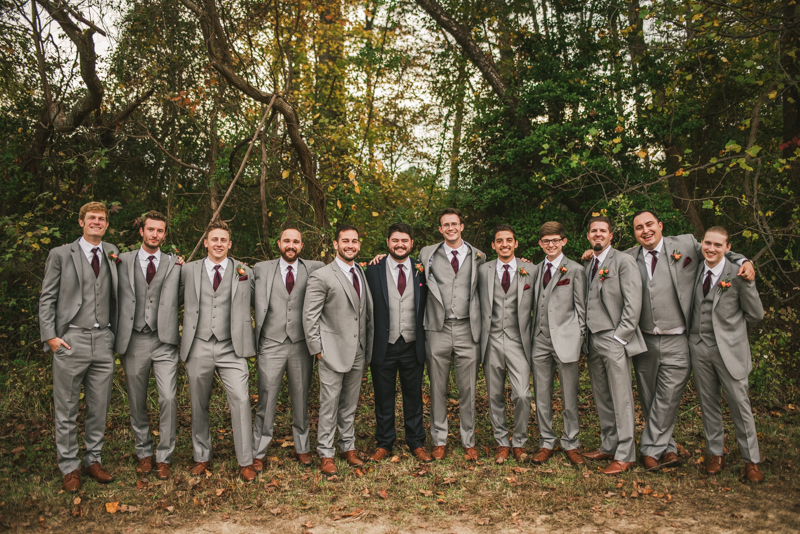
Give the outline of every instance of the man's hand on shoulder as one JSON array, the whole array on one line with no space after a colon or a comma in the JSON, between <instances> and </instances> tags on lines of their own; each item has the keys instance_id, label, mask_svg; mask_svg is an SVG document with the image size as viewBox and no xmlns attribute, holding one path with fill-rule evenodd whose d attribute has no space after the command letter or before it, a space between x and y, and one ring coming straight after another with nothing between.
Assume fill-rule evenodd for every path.
<instances>
[{"instance_id":1,"label":"man's hand on shoulder","mask_svg":"<svg viewBox=\"0 0 800 534\"><path fill-rule=\"evenodd\" d=\"M177 256L176 263L176 265L181 266L185 264L185 260L184 260L183 256Z\"/></svg>"},{"instance_id":2,"label":"man's hand on shoulder","mask_svg":"<svg viewBox=\"0 0 800 534\"><path fill-rule=\"evenodd\" d=\"M753 281L755 278L755 272L753 264L749 259L740 266L737 275L748 281Z\"/></svg>"},{"instance_id":3,"label":"man's hand on shoulder","mask_svg":"<svg viewBox=\"0 0 800 534\"><path fill-rule=\"evenodd\" d=\"M50 339L46 341L52 352L55 353L62 345L68 350L72 349L63 339L59 337L55 337Z\"/></svg>"},{"instance_id":4,"label":"man's hand on shoulder","mask_svg":"<svg viewBox=\"0 0 800 534\"><path fill-rule=\"evenodd\" d=\"M381 260L387 256L387 254L377 254L369 263L369 265L374 265L378 264Z\"/></svg>"},{"instance_id":5,"label":"man's hand on shoulder","mask_svg":"<svg viewBox=\"0 0 800 534\"><path fill-rule=\"evenodd\" d=\"M590 249L585 251L581 257L581 261L589 261L592 257L594 254L593 250Z\"/></svg>"}]
</instances>

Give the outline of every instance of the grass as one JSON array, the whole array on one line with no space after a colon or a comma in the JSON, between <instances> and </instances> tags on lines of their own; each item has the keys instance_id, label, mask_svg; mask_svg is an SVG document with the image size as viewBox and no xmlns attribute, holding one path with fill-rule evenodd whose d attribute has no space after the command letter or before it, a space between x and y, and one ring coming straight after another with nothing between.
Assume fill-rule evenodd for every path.
<instances>
[{"instance_id":1,"label":"grass","mask_svg":"<svg viewBox=\"0 0 800 534\"><path fill-rule=\"evenodd\" d=\"M179 373L178 441L173 464L173 479L162 483L153 476L141 478L136 475L123 372L117 369L102 463L117 479L104 487L86 478L78 496L62 492L53 439L52 380L49 363L6 362L0 372L6 379L0 404L0 525L11 530L35 529L142 532L156 528L187 529L197 522L236 522L243 525L289 525L296 532L318 525L346 530L377 524L385 531L415 530L420 525L445 528L456 523L474 528L553 528L567 531L585 526L644 532L663 524L672 528L728 531L745 530L793 531L800 508L800 415L796 406L756 406L756 420L767 479L760 487L741 483L738 476L742 466L730 419L726 414L727 467L719 477L709 478L703 472L704 446L699 407L691 386L686 392L674 439L680 444L684 464L652 475L639 467L618 477L606 477L597 471L604 463L589 463L586 468L573 468L559 451L543 466L509 461L500 466L493 464L494 444L488 420L483 376L478 377L477 444L482 457L476 464L465 461L458 434L458 409L454 383L451 387L449 456L443 461L425 465L411 458L403 440L401 407L398 400L396 459L354 471L337 458L338 476L330 480L320 474L316 454L312 468L303 468L292 458L291 411L285 382L279 402L275 435L264 473L249 487L239 480L224 389L217 380L212 402L214 470L202 477L189 477L188 468L192 465L189 394L184 372ZM374 450L374 419L371 383L366 374L356 419L357 449L364 454ZM585 369L581 373L581 449L594 449L599 443L599 429ZM149 399L152 430L157 430L157 395L152 379ZM318 404L316 374L311 396L313 450ZM534 414L531 420L527 449L532 454L539 446ZM127 510L109 514L105 503L125 505ZM255 396L255 370L251 368L251 393ZM560 403L556 402L556 427L560 426ZM640 433L643 419L638 413L637 428Z\"/></svg>"}]
</instances>

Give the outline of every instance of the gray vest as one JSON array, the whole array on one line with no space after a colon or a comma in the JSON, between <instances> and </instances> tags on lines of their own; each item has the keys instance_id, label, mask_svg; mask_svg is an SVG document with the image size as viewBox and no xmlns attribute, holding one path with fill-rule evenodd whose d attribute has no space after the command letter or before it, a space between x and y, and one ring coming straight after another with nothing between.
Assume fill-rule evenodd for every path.
<instances>
[{"instance_id":1,"label":"gray vest","mask_svg":"<svg viewBox=\"0 0 800 534\"><path fill-rule=\"evenodd\" d=\"M232 263L225 259L228 264L221 282L216 292L213 290L213 286L206 272L205 265L202 265L200 298L199 309L200 311L196 333L196 337L204 341L209 341L213 335L218 341L230 339L231 335L230 327L231 321L231 287L234 269Z\"/></svg>"},{"instance_id":2,"label":"gray vest","mask_svg":"<svg viewBox=\"0 0 800 534\"><path fill-rule=\"evenodd\" d=\"M299 262L292 266L295 279L295 284L291 295L289 295L280 272L280 268L276 269L270 294L269 311L264 320L264 326L262 330L262 337L277 342L282 343L288 338L294 343L305 339L304 331L302 325L302 310L307 282L307 278L301 278L301 272L305 275L304 269L299 269Z\"/></svg>"},{"instance_id":3,"label":"gray vest","mask_svg":"<svg viewBox=\"0 0 800 534\"><path fill-rule=\"evenodd\" d=\"M458 319L464 319L469 318L469 304L471 291L472 271L472 262L468 255L459 266L459 272L455 274L450 262L452 258L448 258L445 253L445 247L443 246L434 254L433 265L433 274L439 287L445 311L445 319L454 316ZM472 249L468 246L468 254L472 254Z\"/></svg>"},{"instance_id":4,"label":"gray vest","mask_svg":"<svg viewBox=\"0 0 800 534\"><path fill-rule=\"evenodd\" d=\"M650 253L642 248L637 261L643 280L642 308L639 325L644 333L653 333L656 326L663 331L685 326L680 302L669 271L669 263L671 259L664 249L658 256L656 267L652 280L648 280L647 266L644 260L644 255Z\"/></svg>"},{"instance_id":5,"label":"gray vest","mask_svg":"<svg viewBox=\"0 0 800 534\"><path fill-rule=\"evenodd\" d=\"M138 256L135 257L134 274L134 285L136 301L133 329L140 333L147 325L151 331L156 331L158 327L158 312L161 292L165 275L169 262L168 256L162 253L158 268L154 277L150 284L147 283L139 262Z\"/></svg>"},{"instance_id":6,"label":"gray vest","mask_svg":"<svg viewBox=\"0 0 800 534\"><path fill-rule=\"evenodd\" d=\"M713 302L717 288L713 284L708 294L704 297L702 291L702 285L703 279L696 285L695 292L689 339L693 343L697 343L701 340L710 346L716 346L717 344L714 333L712 317Z\"/></svg>"},{"instance_id":7,"label":"gray vest","mask_svg":"<svg viewBox=\"0 0 800 534\"><path fill-rule=\"evenodd\" d=\"M93 328L96 323L101 328L106 328L110 321L111 287L111 275L108 257L102 258L99 276L95 277L94 271L85 257L79 262L81 266L82 294L81 308L72 320L70 324L87 329ZM98 254L104 254L101 246Z\"/></svg>"},{"instance_id":8,"label":"gray vest","mask_svg":"<svg viewBox=\"0 0 800 534\"><path fill-rule=\"evenodd\" d=\"M556 277L558 266L553 264L551 268L551 278L547 288L540 287L535 290L540 291L539 302L539 309L534 311L534 337L540 333L550 338L549 320L549 298L552 293L555 286L557 284ZM543 275L547 268L547 259L541 266Z\"/></svg>"},{"instance_id":9,"label":"gray vest","mask_svg":"<svg viewBox=\"0 0 800 534\"><path fill-rule=\"evenodd\" d=\"M415 305L413 281L413 273L409 272L405 272L406 278L406 287L401 297L393 278L391 271L390 263L387 259L386 264L386 271L389 300L389 321L390 325L388 342L392 344L396 343L401 334L405 342L416 341L416 328Z\"/></svg>"},{"instance_id":10,"label":"gray vest","mask_svg":"<svg viewBox=\"0 0 800 534\"><path fill-rule=\"evenodd\" d=\"M352 283L347 284L347 291L349 291L354 301L358 303L358 321L359 329L358 336L361 349L365 349L367 344L366 337L366 291L369 290L367 286L363 271L358 264L354 264L355 271L354 275L359 278L361 294L360 300ZM349 280L348 274L345 274L345 278Z\"/></svg>"},{"instance_id":11,"label":"gray vest","mask_svg":"<svg viewBox=\"0 0 800 534\"><path fill-rule=\"evenodd\" d=\"M491 337L498 338L505 334L512 339L519 339L521 336L519 328L519 324L517 304L517 294L516 279L512 280L511 286L506 294L504 292L499 278L494 281L493 299L490 332ZM497 278L497 272L491 274Z\"/></svg>"},{"instance_id":12,"label":"gray vest","mask_svg":"<svg viewBox=\"0 0 800 534\"><path fill-rule=\"evenodd\" d=\"M615 326L606 312L601 300L600 293L601 282L599 273L595 275L594 280L591 280L591 270L589 276L589 292L586 307L586 321L587 327L591 333L597 333L609 330L615 329Z\"/></svg>"}]
</instances>

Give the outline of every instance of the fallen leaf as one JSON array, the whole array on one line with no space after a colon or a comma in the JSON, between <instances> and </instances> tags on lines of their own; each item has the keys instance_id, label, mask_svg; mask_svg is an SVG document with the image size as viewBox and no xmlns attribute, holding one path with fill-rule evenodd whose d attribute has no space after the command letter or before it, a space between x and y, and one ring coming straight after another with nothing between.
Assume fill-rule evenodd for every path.
<instances>
[{"instance_id":1,"label":"fallen leaf","mask_svg":"<svg viewBox=\"0 0 800 534\"><path fill-rule=\"evenodd\" d=\"M654 515L663 516L661 517L665 516L664 512L656 510L656 511L653 512Z\"/></svg>"},{"instance_id":2,"label":"fallen leaf","mask_svg":"<svg viewBox=\"0 0 800 534\"><path fill-rule=\"evenodd\" d=\"M136 484L137 489L142 490L140 489L145 489L149 486L149 482L145 480L138 480L137 479ZM190 484L191 486L191 482L190 480Z\"/></svg>"},{"instance_id":3,"label":"fallen leaf","mask_svg":"<svg viewBox=\"0 0 800 534\"><path fill-rule=\"evenodd\" d=\"M732 513L731 516L735 518L739 519L743 518L743 515L738 513Z\"/></svg>"},{"instance_id":4,"label":"fallen leaf","mask_svg":"<svg viewBox=\"0 0 800 534\"><path fill-rule=\"evenodd\" d=\"M370 496L370 492L368 488L364 488L362 492L362 496L364 497L368 497Z\"/></svg>"},{"instance_id":5,"label":"fallen leaf","mask_svg":"<svg viewBox=\"0 0 800 534\"><path fill-rule=\"evenodd\" d=\"M457 478L458 477L446 477L442 480L441 484L444 485L452 484L452 483L456 482Z\"/></svg>"},{"instance_id":6,"label":"fallen leaf","mask_svg":"<svg viewBox=\"0 0 800 534\"><path fill-rule=\"evenodd\" d=\"M486 525L490 524L491 520L491 519L487 517L485 518L478 518L474 521L479 525Z\"/></svg>"},{"instance_id":7,"label":"fallen leaf","mask_svg":"<svg viewBox=\"0 0 800 534\"><path fill-rule=\"evenodd\" d=\"M165 508L169 513L173 513L175 509L174 506L168 506Z\"/></svg>"},{"instance_id":8,"label":"fallen leaf","mask_svg":"<svg viewBox=\"0 0 800 534\"><path fill-rule=\"evenodd\" d=\"M81 503L81 498L79 497L75 497L73 500L73 504L77 506L78 505Z\"/></svg>"},{"instance_id":9,"label":"fallen leaf","mask_svg":"<svg viewBox=\"0 0 800 534\"><path fill-rule=\"evenodd\" d=\"M592 473L589 471L584 471L582 474L582 475L584 478L588 478L590 477Z\"/></svg>"},{"instance_id":10,"label":"fallen leaf","mask_svg":"<svg viewBox=\"0 0 800 534\"><path fill-rule=\"evenodd\" d=\"M139 511L139 508L135 506L129 506L124 504L120 506L120 512L134 513Z\"/></svg>"},{"instance_id":11,"label":"fallen leaf","mask_svg":"<svg viewBox=\"0 0 800 534\"><path fill-rule=\"evenodd\" d=\"M613 510L613 513L621 516L626 514L626 511L622 508L617 508Z\"/></svg>"},{"instance_id":12,"label":"fallen leaf","mask_svg":"<svg viewBox=\"0 0 800 534\"><path fill-rule=\"evenodd\" d=\"M391 464L392 463L399 463L400 461L400 457L396 455L390 459Z\"/></svg>"},{"instance_id":13,"label":"fallen leaf","mask_svg":"<svg viewBox=\"0 0 800 534\"><path fill-rule=\"evenodd\" d=\"M528 468L520 467L515 467L514 469L513 467L513 472L517 474L523 474L530 471L532 469Z\"/></svg>"},{"instance_id":14,"label":"fallen leaf","mask_svg":"<svg viewBox=\"0 0 800 534\"><path fill-rule=\"evenodd\" d=\"M548 469L546 470L540 470L539 473L551 474L555 472L554 471L553 469Z\"/></svg>"},{"instance_id":15,"label":"fallen leaf","mask_svg":"<svg viewBox=\"0 0 800 534\"><path fill-rule=\"evenodd\" d=\"M200 479L197 477L192 477L194 478L190 478L188 481L189 486L192 487L200 483Z\"/></svg>"},{"instance_id":16,"label":"fallen leaf","mask_svg":"<svg viewBox=\"0 0 800 534\"><path fill-rule=\"evenodd\" d=\"M292 441L285 441L281 444L281 448L295 447L294 446L294 442Z\"/></svg>"},{"instance_id":17,"label":"fallen leaf","mask_svg":"<svg viewBox=\"0 0 800 534\"><path fill-rule=\"evenodd\" d=\"M608 492L603 495L608 498L616 496L618 494L615 492Z\"/></svg>"},{"instance_id":18,"label":"fallen leaf","mask_svg":"<svg viewBox=\"0 0 800 534\"><path fill-rule=\"evenodd\" d=\"M639 497L639 493L635 490L630 494L630 498L637 498Z\"/></svg>"},{"instance_id":19,"label":"fallen leaf","mask_svg":"<svg viewBox=\"0 0 800 534\"><path fill-rule=\"evenodd\" d=\"M624 484L623 482L618 482L620 483L617 483L615 487L617 488L615 489L620 489L622 488Z\"/></svg>"},{"instance_id":20,"label":"fallen leaf","mask_svg":"<svg viewBox=\"0 0 800 534\"><path fill-rule=\"evenodd\" d=\"M223 488L218 488L220 489L216 489L216 494L218 497L222 495L225 491L225 489Z\"/></svg>"},{"instance_id":21,"label":"fallen leaf","mask_svg":"<svg viewBox=\"0 0 800 534\"><path fill-rule=\"evenodd\" d=\"M113 514L117 513L119 510L119 502L113 502L109 503L105 503L105 507L107 512Z\"/></svg>"},{"instance_id":22,"label":"fallen leaf","mask_svg":"<svg viewBox=\"0 0 800 534\"><path fill-rule=\"evenodd\" d=\"M303 527L307 529L313 528L315 526L309 521L308 523L302 524L300 525Z\"/></svg>"},{"instance_id":23,"label":"fallen leaf","mask_svg":"<svg viewBox=\"0 0 800 534\"><path fill-rule=\"evenodd\" d=\"M378 496L382 499L388 499L388 495L389 497L387 490L383 489L385 490L381 490L378 492Z\"/></svg>"},{"instance_id":24,"label":"fallen leaf","mask_svg":"<svg viewBox=\"0 0 800 534\"><path fill-rule=\"evenodd\" d=\"M276 509L271 509L270 512L272 514L275 516L279 515L281 513L281 509L279 508L274 508Z\"/></svg>"},{"instance_id":25,"label":"fallen leaf","mask_svg":"<svg viewBox=\"0 0 800 534\"><path fill-rule=\"evenodd\" d=\"M419 492L420 493L426 497L428 497L432 496L433 492L431 491L421 489Z\"/></svg>"}]
</instances>

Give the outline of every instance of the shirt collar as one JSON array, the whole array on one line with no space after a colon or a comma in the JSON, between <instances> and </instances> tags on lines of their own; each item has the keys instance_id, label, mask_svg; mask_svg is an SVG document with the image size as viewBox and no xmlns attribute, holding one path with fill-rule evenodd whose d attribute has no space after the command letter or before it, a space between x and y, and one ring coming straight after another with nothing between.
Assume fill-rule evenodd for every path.
<instances>
[{"instance_id":1,"label":"shirt collar","mask_svg":"<svg viewBox=\"0 0 800 534\"><path fill-rule=\"evenodd\" d=\"M548 263L552 263L553 267L557 268L562 264L564 260L564 256L563 251L555 260L551 262L545 256L545 258L544 262L545 268L545 270Z\"/></svg>"},{"instance_id":2,"label":"shirt collar","mask_svg":"<svg viewBox=\"0 0 800 534\"><path fill-rule=\"evenodd\" d=\"M90 243L82 236L79 240L79 244L83 251L88 255L92 255L92 249L96 247L100 249L99 252L102 256L102 241L100 245L94 245Z\"/></svg>"},{"instance_id":3,"label":"shirt collar","mask_svg":"<svg viewBox=\"0 0 800 534\"><path fill-rule=\"evenodd\" d=\"M444 244L445 250L447 257L451 257L453 252L456 251L461 255L466 256L467 252L467 246L466 242L462 240L462 245L456 249L451 248L445 241Z\"/></svg>"},{"instance_id":4,"label":"shirt collar","mask_svg":"<svg viewBox=\"0 0 800 534\"><path fill-rule=\"evenodd\" d=\"M507 264L502 262L498 258L497 262L496 269L499 273L500 272L504 271L504 266L509 264L509 271L516 271L517 267L517 261L516 257L512 257L512 258Z\"/></svg>"},{"instance_id":5,"label":"shirt collar","mask_svg":"<svg viewBox=\"0 0 800 534\"><path fill-rule=\"evenodd\" d=\"M662 254L663 249L664 245L664 241L663 236L652 251L656 252L659 258ZM645 255L649 255L651 251L643 248L643 251Z\"/></svg>"},{"instance_id":6,"label":"shirt collar","mask_svg":"<svg viewBox=\"0 0 800 534\"><path fill-rule=\"evenodd\" d=\"M610 245L598 255L595 255L595 257L599 263L600 264L602 264L605 260L608 254L612 247Z\"/></svg>"},{"instance_id":7,"label":"shirt collar","mask_svg":"<svg viewBox=\"0 0 800 534\"><path fill-rule=\"evenodd\" d=\"M140 261L147 261L150 255L152 255L145 251L144 250L144 249L140 247L138 254ZM157 253L152 254L155 258L154 262L155 261L160 261L162 252L159 248L156 252Z\"/></svg>"},{"instance_id":8,"label":"shirt collar","mask_svg":"<svg viewBox=\"0 0 800 534\"><path fill-rule=\"evenodd\" d=\"M398 262L390 255L388 255L389 264L390 268L397 270L399 265L403 265L406 270L410 272L411 266L410 256L407 256L403 262Z\"/></svg>"},{"instance_id":9,"label":"shirt collar","mask_svg":"<svg viewBox=\"0 0 800 534\"><path fill-rule=\"evenodd\" d=\"M707 264L704 261L704 278L707 272L711 271L713 278L718 278L721 274L726 264L726 259L724 256L721 261L713 268L709 268Z\"/></svg>"},{"instance_id":10,"label":"shirt collar","mask_svg":"<svg viewBox=\"0 0 800 534\"><path fill-rule=\"evenodd\" d=\"M349 265L344 261L340 259L337 254L337 256L335 256L335 260L337 264L342 271L346 273L349 273L352 268L358 267L358 266L354 261L353 265Z\"/></svg>"},{"instance_id":11,"label":"shirt collar","mask_svg":"<svg viewBox=\"0 0 800 534\"><path fill-rule=\"evenodd\" d=\"M296 259L293 263L289 263L284 260L282 256L279 259L279 267L282 272L283 272L287 271L287 267L291 266L295 272L297 271L298 259Z\"/></svg>"},{"instance_id":12,"label":"shirt collar","mask_svg":"<svg viewBox=\"0 0 800 534\"><path fill-rule=\"evenodd\" d=\"M222 271L224 271L227 265L227 263L229 258L227 257L219 264L215 264L208 256L203 260L207 270L213 270L216 265L220 265Z\"/></svg>"}]
</instances>

